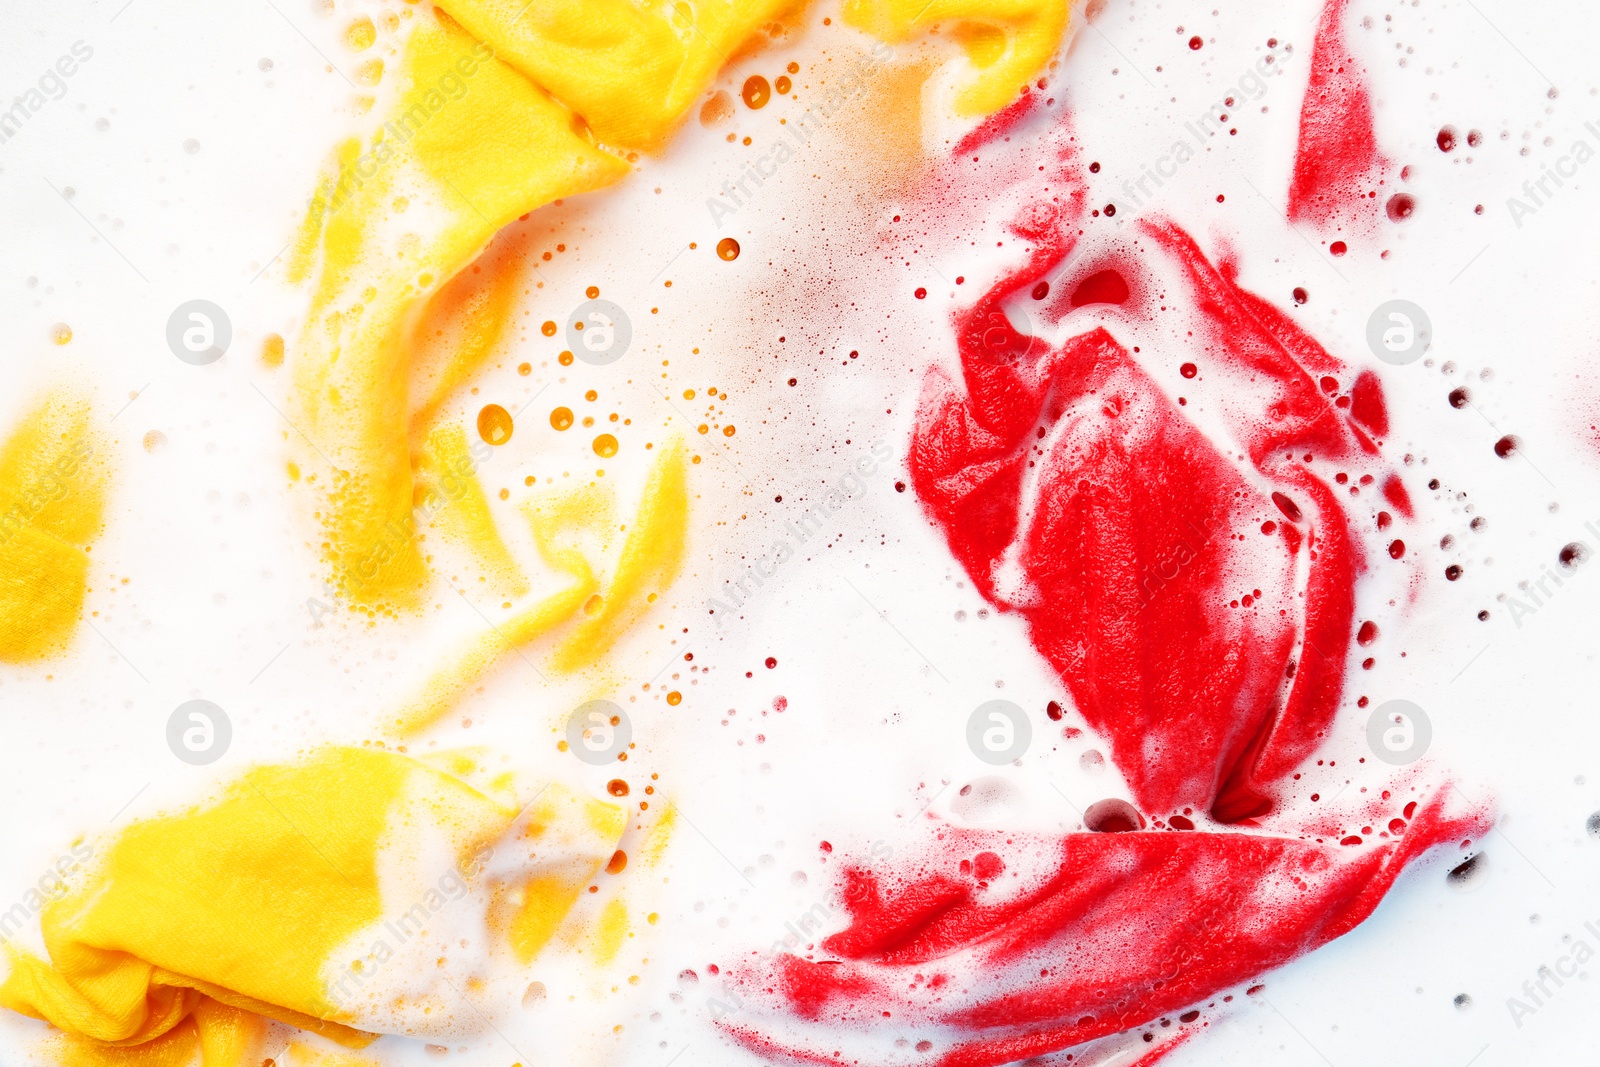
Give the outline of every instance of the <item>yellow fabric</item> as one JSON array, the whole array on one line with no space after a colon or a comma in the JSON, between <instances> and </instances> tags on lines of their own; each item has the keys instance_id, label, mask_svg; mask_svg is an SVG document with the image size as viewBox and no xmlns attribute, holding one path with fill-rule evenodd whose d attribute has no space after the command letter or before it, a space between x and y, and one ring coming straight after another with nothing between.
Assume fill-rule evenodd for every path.
<instances>
[{"instance_id":1,"label":"yellow fabric","mask_svg":"<svg viewBox=\"0 0 1600 1067\"><path fill-rule=\"evenodd\" d=\"M420 19L405 48L400 97L390 118L364 151L342 150L339 178L319 196L312 213L317 232L317 282L295 369L295 424L310 442L299 467L323 473L319 488L325 552L336 590L358 608L390 612L418 607L426 574L412 530L411 328L431 295L472 260L500 228L535 206L614 182L628 170L622 159L598 149L576 130L572 114L448 20Z\"/></svg>"},{"instance_id":2,"label":"yellow fabric","mask_svg":"<svg viewBox=\"0 0 1600 1067\"><path fill-rule=\"evenodd\" d=\"M433 525L445 538L470 549L482 571L490 593L496 596L517 598L529 591L528 579L504 542L490 514L488 501L475 472L476 466L463 429L458 424L439 426L429 436L423 450L418 489L431 496Z\"/></svg>"},{"instance_id":3,"label":"yellow fabric","mask_svg":"<svg viewBox=\"0 0 1600 1067\"><path fill-rule=\"evenodd\" d=\"M471 641L449 658L391 724L401 738L415 735L445 716L505 652L518 650L574 619L573 631L554 649L552 669L567 673L593 665L677 578L688 537L687 457L680 441L664 447L652 468L614 564L603 585L592 562L613 556L610 544L618 530L614 495L597 483L546 496L526 509L533 540L543 563L561 579L562 587ZM489 529L469 536L482 557L506 550L485 511Z\"/></svg>"},{"instance_id":4,"label":"yellow fabric","mask_svg":"<svg viewBox=\"0 0 1600 1067\"><path fill-rule=\"evenodd\" d=\"M676 442L664 448L650 474L602 600L555 652L553 663L558 671L573 671L595 663L675 580L682 562L688 531L687 459L683 445ZM553 508L543 514L535 511L534 526L563 520L561 509ZM554 531L547 526L543 535L549 538Z\"/></svg>"},{"instance_id":5,"label":"yellow fabric","mask_svg":"<svg viewBox=\"0 0 1600 1067\"><path fill-rule=\"evenodd\" d=\"M88 403L62 390L35 403L0 449L0 662L32 662L59 652L68 643L83 612L89 563L88 547L101 531L107 480L100 460L92 456L100 442L91 427Z\"/></svg>"},{"instance_id":6,"label":"yellow fabric","mask_svg":"<svg viewBox=\"0 0 1600 1067\"><path fill-rule=\"evenodd\" d=\"M605 863L626 828L627 814L623 809L592 802L583 819L574 818L563 810L570 803L564 795L545 793L530 804L523 837L531 842L543 842L548 859L537 867L523 885L509 891L496 909L509 917L507 930L511 946L521 961L527 963L544 948ZM577 833L593 841L606 841L611 845L601 856L597 851L574 846L565 839Z\"/></svg>"},{"instance_id":7,"label":"yellow fabric","mask_svg":"<svg viewBox=\"0 0 1600 1067\"><path fill-rule=\"evenodd\" d=\"M434 427L440 407L461 384L485 363L505 334L524 288L523 260L531 255L525 238L509 230L501 232L471 267L456 275L430 300L416 332L409 393L416 406L411 423L412 448Z\"/></svg>"},{"instance_id":8,"label":"yellow fabric","mask_svg":"<svg viewBox=\"0 0 1600 1067\"><path fill-rule=\"evenodd\" d=\"M376 949L385 917L404 916L413 897L385 900L385 877L404 894L393 874L421 862L423 844L446 841L457 871L479 872L519 812L432 764L378 748L327 747L298 762L253 768L212 804L133 824L119 835L84 879L40 913L48 962L12 946L12 970L0 990L0 1003L76 1034L74 1055L93 1056L97 1042L145 1046L196 1020L198 1032L171 1037L140 1054L161 1057L198 1039L209 1067L232 1067L259 1033L245 1011L305 1029L357 1048L373 1037L361 1028L368 977L360 968L369 943ZM532 841L567 867L595 870L611 853L627 819L622 809L550 785L539 794L537 823L521 830L516 842ZM535 896L549 869L535 866L526 878L512 877L511 890Z\"/></svg>"},{"instance_id":9,"label":"yellow fabric","mask_svg":"<svg viewBox=\"0 0 1600 1067\"><path fill-rule=\"evenodd\" d=\"M887 42L906 41L936 24L952 23L976 74L957 92L956 110L968 117L989 114L1010 104L1044 68L1059 46L1069 20L1070 0L844 0L843 20Z\"/></svg>"},{"instance_id":10,"label":"yellow fabric","mask_svg":"<svg viewBox=\"0 0 1600 1067\"><path fill-rule=\"evenodd\" d=\"M462 26L583 118L601 143L620 148L650 150L661 146L729 58L741 51L756 31L798 5L796 0L669 0L660 3L625 0L447 0L441 4Z\"/></svg>"}]
</instances>

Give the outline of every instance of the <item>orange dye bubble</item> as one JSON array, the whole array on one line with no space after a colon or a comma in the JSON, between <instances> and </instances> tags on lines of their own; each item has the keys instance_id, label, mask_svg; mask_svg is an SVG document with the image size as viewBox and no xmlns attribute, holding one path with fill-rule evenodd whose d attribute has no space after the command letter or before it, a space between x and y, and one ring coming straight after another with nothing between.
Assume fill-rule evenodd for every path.
<instances>
[{"instance_id":1,"label":"orange dye bubble","mask_svg":"<svg viewBox=\"0 0 1600 1067\"><path fill-rule=\"evenodd\" d=\"M792 85L790 78L786 76L779 76L774 83L774 88L779 95L786 95L790 92Z\"/></svg>"},{"instance_id":2,"label":"orange dye bubble","mask_svg":"<svg viewBox=\"0 0 1600 1067\"><path fill-rule=\"evenodd\" d=\"M767 80L762 75L751 75L744 83L741 94L746 105L752 109L759 109L765 106L771 98L771 88Z\"/></svg>"},{"instance_id":3,"label":"orange dye bubble","mask_svg":"<svg viewBox=\"0 0 1600 1067\"><path fill-rule=\"evenodd\" d=\"M600 291L598 287L590 285L586 290L586 296L590 299L598 298Z\"/></svg>"},{"instance_id":4,"label":"orange dye bubble","mask_svg":"<svg viewBox=\"0 0 1600 1067\"><path fill-rule=\"evenodd\" d=\"M505 444L512 436L514 425L512 417L505 408L497 404L489 404L480 410L477 419L477 427L479 435L485 442L496 446Z\"/></svg>"},{"instance_id":5,"label":"orange dye bubble","mask_svg":"<svg viewBox=\"0 0 1600 1067\"><path fill-rule=\"evenodd\" d=\"M676 691L672 691L667 694L667 703L672 706L676 706L680 704L682 700L682 696L680 692Z\"/></svg>"},{"instance_id":6,"label":"orange dye bubble","mask_svg":"<svg viewBox=\"0 0 1600 1067\"><path fill-rule=\"evenodd\" d=\"M552 410L550 417L550 424L556 431L565 431L573 425L574 415L570 409L564 406L559 406Z\"/></svg>"},{"instance_id":7,"label":"orange dye bubble","mask_svg":"<svg viewBox=\"0 0 1600 1067\"><path fill-rule=\"evenodd\" d=\"M614 435L608 434L601 434L594 439L592 447L594 452L602 458L610 458L616 456L618 449L618 442Z\"/></svg>"},{"instance_id":8,"label":"orange dye bubble","mask_svg":"<svg viewBox=\"0 0 1600 1067\"><path fill-rule=\"evenodd\" d=\"M548 320L542 324L541 329L542 334L547 337L553 337L557 331L557 325L554 321Z\"/></svg>"},{"instance_id":9,"label":"orange dye bubble","mask_svg":"<svg viewBox=\"0 0 1600 1067\"><path fill-rule=\"evenodd\" d=\"M563 366L571 366L574 361L574 354L570 351L562 351L558 357L558 362Z\"/></svg>"},{"instance_id":10,"label":"orange dye bubble","mask_svg":"<svg viewBox=\"0 0 1600 1067\"><path fill-rule=\"evenodd\" d=\"M731 237L725 237L718 242L717 253L723 261L732 261L738 258L741 249L737 240Z\"/></svg>"},{"instance_id":11,"label":"orange dye bubble","mask_svg":"<svg viewBox=\"0 0 1600 1067\"><path fill-rule=\"evenodd\" d=\"M531 363L523 362L517 366L517 371L520 376L526 376L530 375L532 370Z\"/></svg>"}]
</instances>

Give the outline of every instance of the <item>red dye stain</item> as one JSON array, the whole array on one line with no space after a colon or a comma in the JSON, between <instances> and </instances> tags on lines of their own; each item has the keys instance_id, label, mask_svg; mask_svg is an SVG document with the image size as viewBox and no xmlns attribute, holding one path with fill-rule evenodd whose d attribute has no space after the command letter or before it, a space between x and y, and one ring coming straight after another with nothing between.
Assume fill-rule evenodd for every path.
<instances>
[{"instance_id":1,"label":"red dye stain","mask_svg":"<svg viewBox=\"0 0 1600 1067\"><path fill-rule=\"evenodd\" d=\"M1446 125L1439 130L1436 138L1436 142L1440 150L1447 153L1451 151L1456 147L1457 139L1457 132L1453 126Z\"/></svg>"},{"instance_id":2,"label":"red dye stain","mask_svg":"<svg viewBox=\"0 0 1600 1067\"><path fill-rule=\"evenodd\" d=\"M1099 270L1088 276L1073 289L1070 298L1070 305L1074 308L1092 304L1123 304L1129 297L1129 285L1120 273L1113 269Z\"/></svg>"},{"instance_id":3,"label":"red dye stain","mask_svg":"<svg viewBox=\"0 0 1600 1067\"><path fill-rule=\"evenodd\" d=\"M916 1067L997 1067L1123 1034L1136 1064L1151 1065L1193 1029L1156 1042L1157 1020L1197 1020L1196 1007L1353 929L1370 914L1404 868L1431 848L1487 832L1489 812L1447 813L1448 787L1411 793L1404 836L1351 835L1345 828L1384 824L1400 816L1391 794L1309 806L1292 778L1315 753L1339 712L1356 645L1376 639L1375 625L1355 625L1356 580L1369 569L1356 530L1371 530L1370 504L1349 494L1377 482L1390 506L1409 516L1409 505L1379 446L1389 422L1377 376L1344 366L1274 304L1237 286L1235 262L1214 263L1185 231L1164 218L1132 218L1133 236L1086 229L1087 195L1066 121L1023 137L1017 108L957 149L1019 153L1021 217L1010 224L1026 256L953 319L960 374L927 373L907 461L912 489L980 596L1026 622L1032 643L1069 689L1073 706L1108 748L1132 796L1089 805L1082 832L1056 836L958 827L926 815L921 839L890 857L845 856L838 889L849 922L814 947L758 957L732 979L757 1012L720 1025L761 1057L819 1064L878 1061L840 1051L845 1033L880 1043L906 1038L903 1061ZM1149 327L1205 354L1208 378L1192 385L1221 436L1214 441L1146 369L1181 355L1134 349L1118 332ZM1056 344L1017 330L1005 309L1050 276L1064 294L1037 313L1078 331ZM1110 270L1126 289L1118 301L1074 299L1086 284ZM952 214L993 190L938 184ZM1159 309L1126 299L1132 293L1161 293Z\"/></svg>"},{"instance_id":4,"label":"red dye stain","mask_svg":"<svg viewBox=\"0 0 1600 1067\"><path fill-rule=\"evenodd\" d=\"M1415 198L1409 193L1396 193L1387 200L1386 211L1388 218L1392 221L1403 221L1411 217L1415 210Z\"/></svg>"},{"instance_id":5,"label":"red dye stain","mask_svg":"<svg viewBox=\"0 0 1600 1067\"><path fill-rule=\"evenodd\" d=\"M1432 847L1487 831L1485 815L1447 816L1442 795L1418 809L1404 836L1375 842L1346 836L1340 845L1260 833L1090 832L1051 837L947 827L917 860L889 873L857 865L846 868L841 887L850 925L821 942L823 960L787 954L730 973L740 997L793 1015L782 1037L725 1022L733 1038L767 1058L830 1064L842 1030L874 1032L892 1015L894 1034L920 1037L912 1063L929 1067L996 1067L1079 1045L1184 1013L1227 987L1242 984L1351 930L1369 915L1407 865ZM1005 877L1003 895L995 879L1021 863L1024 878ZM1279 892L1251 892L1266 884L1283 886Z\"/></svg>"},{"instance_id":6,"label":"red dye stain","mask_svg":"<svg viewBox=\"0 0 1600 1067\"><path fill-rule=\"evenodd\" d=\"M1288 215L1292 220L1327 225L1352 212L1364 197L1366 186L1383 163L1377 149L1372 107L1363 69L1351 53L1345 38L1344 16L1348 0L1327 0L1319 21L1310 62L1310 76L1301 111L1297 146L1288 197Z\"/></svg>"}]
</instances>

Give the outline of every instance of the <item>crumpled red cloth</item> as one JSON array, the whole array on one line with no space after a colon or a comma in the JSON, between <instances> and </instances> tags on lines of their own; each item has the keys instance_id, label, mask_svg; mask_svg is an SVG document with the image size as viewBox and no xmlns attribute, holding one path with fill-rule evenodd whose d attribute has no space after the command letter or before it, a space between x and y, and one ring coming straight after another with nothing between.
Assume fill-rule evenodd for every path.
<instances>
[{"instance_id":1,"label":"crumpled red cloth","mask_svg":"<svg viewBox=\"0 0 1600 1067\"><path fill-rule=\"evenodd\" d=\"M735 969L759 1019L727 1019L722 1026L752 1049L800 1061L980 1065L1008 1063L1147 1027L1151 1062L1193 1032L1197 1005L1348 932L1370 914L1407 864L1435 845L1467 846L1490 828L1487 811L1448 811L1445 790L1408 773L1376 797L1334 812L1308 807L1284 781L1320 747L1342 707L1356 628L1356 583L1380 565L1409 578L1403 545L1388 529L1411 513L1404 487L1381 453L1389 420L1377 376L1338 361L1272 303L1239 287L1231 261L1212 262L1185 231L1167 219L1089 222L1072 138L1060 123L1032 149L1052 165L1026 169L1011 238L1028 246L1027 258L954 318L961 381L931 370L920 401L909 458L912 486L978 590L997 607L1026 617L1034 646L1055 667L1084 720L1105 740L1150 830L1046 836L967 830L937 821L915 857L886 872L847 862L841 882L850 925L815 944ZM1027 100L956 150L954 163L1002 145L1039 106Z\"/></svg>"}]
</instances>

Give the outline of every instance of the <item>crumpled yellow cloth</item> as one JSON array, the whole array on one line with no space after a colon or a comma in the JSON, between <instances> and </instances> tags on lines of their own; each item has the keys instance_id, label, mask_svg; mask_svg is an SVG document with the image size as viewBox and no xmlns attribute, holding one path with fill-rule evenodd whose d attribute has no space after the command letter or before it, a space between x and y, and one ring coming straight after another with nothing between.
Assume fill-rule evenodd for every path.
<instances>
[{"instance_id":1,"label":"crumpled yellow cloth","mask_svg":"<svg viewBox=\"0 0 1600 1067\"><path fill-rule=\"evenodd\" d=\"M32 662L59 652L68 643L83 612L89 565L88 547L101 531L107 481L104 455L94 455L100 442L91 425L89 403L66 390L57 390L33 405L0 449L0 662Z\"/></svg>"},{"instance_id":2,"label":"crumpled yellow cloth","mask_svg":"<svg viewBox=\"0 0 1600 1067\"><path fill-rule=\"evenodd\" d=\"M460 995L492 955L519 947L530 921L552 928L614 851L628 821L625 810L549 784L520 810L503 780L472 784L452 771L471 772L473 762L445 756L425 762L381 748L326 747L294 763L260 766L246 773L212 804L132 824L115 837L62 896L45 904L40 920L48 961L10 945L11 972L0 989L0 1004L77 1034L80 1058L97 1045L142 1046L180 1030L161 1048L208 1047L206 1067L241 1067L261 1018L276 1020L358 1048L381 1032L425 1035L470 1025ZM443 955L453 962L447 971L434 964Z\"/></svg>"}]
</instances>

